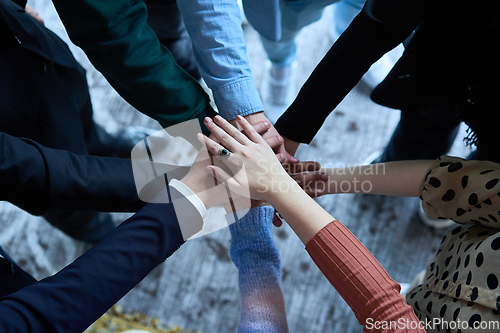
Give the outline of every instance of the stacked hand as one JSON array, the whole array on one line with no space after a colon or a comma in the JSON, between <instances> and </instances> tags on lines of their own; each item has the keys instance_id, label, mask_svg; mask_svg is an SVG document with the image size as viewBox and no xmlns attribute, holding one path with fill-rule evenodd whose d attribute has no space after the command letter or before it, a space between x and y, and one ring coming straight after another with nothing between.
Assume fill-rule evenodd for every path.
<instances>
[{"instance_id":1,"label":"stacked hand","mask_svg":"<svg viewBox=\"0 0 500 333\"><path fill-rule=\"evenodd\" d=\"M292 141L286 139L281 137L275 128L271 125L267 131L263 132L259 132L263 138L273 150L277 155L278 159L283 163L287 163L294 164L300 161L287 151L287 149L292 149L292 153L294 153L298 146L298 143L292 143ZM265 116L263 112L257 112L243 117L254 127L258 124L264 122L270 122ZM238 128L238 123L236 119L229 122L235 127ZM278 141L275 139L279 137L281 139ZM213 135L209 136L213 139ZM289 144L287 147L287 142Z\"/></svg>"},{"instance_id":2,"label":"stacked hand","mask_svg":"<svg viewBox=\"0 0 500 333\"><path fill-rule=\"evenodd\" d=\"M302 162L281 165L282 153L275 154L268 143L250 124L245 118L239 116L236 120L243 130L243 133L221 117L216 115L213 122L210 118L205 118L205 124L216 140L204 136L205 143L209 152L217 156L220 150L227 148L231 152L230 156L222 161L230 172L218 166L206 166L208 170L220 181L226 184L230 190L241 196L249 196L253 199L265 200L271 197L275 193L291 188L289 174L308 175L309 180L320 182L325 176L317 172L321 165L317 162Z\"/></svg>"},{"instance_id":3,"label":"stacked hand","mask_svg":"<svg viewBox=\"0 0 500 333\"><path fill-rule=\"evenodd\" d=\"M319 169L318 171L312 170L306 170L292 175L292 177L304 190L307 194L314 198L328 193L326 190L328 188L328 184L329 176Z\"/></svg>"},{"instance_id":4,"label":"stacked hand","mask_svg":"<svg viewBox=\"0 0 500 333\"><path fill-rule=\"evenodd\" d=\"M239 196L235 193L231 193L231 198L228 198L226 187L215 179L214 179L213 175L208 175L205 170L206 167L212 165L216 165L221 168L226 168L222 161L216 158L205 149L201 149L198 154L189 172L181 181L187 185L200 198L207 208L220 204L227 203L231 199L235 200ZM269 129L271 125L269 122L260 122L254 125L253 130L258 133L266 133ZM205 140L201 134L198 137L201 143L205 145ZM279 141L279 138L272 138L273 141Z\"/></svg>"},{"instance_id":5,"label":"stacked hand","mask_svg":"<svg viewBox=\"0 0 500 333\"><path fill-rule=\"evenodd\" d=\"M206 126L217 139L217 142L200 134L200 139L203 138L208 151L215 156L220 156L222 162L226 169L216 165L211 165L206 167L207 174L213 175L219 182L224 183L232 193L242 196L248 196L254 199L264 200L273 205L276 209L281 210L288 223L305 244L316 233L333 219L331 215L326 212L304 192L283 167L274 152L265 141L244 118L238 116L237 121L247 135L245 137L242 132L220 117L215 117L213 122L209 117L205 119ZM287 168L294 172L315 169L319 166L316 162ZM219 153L226 149L230 151L229 156Z\"/></svg>"},{"instance_id":6,"label":"stacked hand","mask_svg":"<svg viewBox=\"0 0 500 333\"><path fill-rule=\"evenodd\" d=\"M228 158L222 159L223 164L228 168L230 172L228 172L219 166L207 166L206 170L221 182L225 184L231 191L241 196L250 196L250 198L258 200L268 200L272 194L272 188L276 187L275 182L279 183L292 181L291 179L282 167L280 162L272 149L266 142L243 117L237 116L237 122L242 128L246 135L219 116L216 116L213 121L209 118L205 118L205 124L212 134L217 138L217 142L205 136L204 138L206 146L209 152L218 157L220 151L227 148L231 152Z\"/></svg>"},{"instance_id":7,"label":"stacked hand","mask_svg":"<svg viewBox=\"0 0 500 333\"><path fill-rule=\"evenodd\" d=\"M207 148L201 150L190 172L182 181L188 185L200 198L208 208L214 205L227 202L229 197L224 191L223 183L231 192L229 198L234 200L239 197L244 197L259 200L269 201L274 194L298 187L291 184L294 182L290 175L298 179L302 176L306 176L313 181L321 181L322 174L315 172L320 169L320 164L316 162L301 162L281 164L281 161L286 159L282 152L277 154L271 149L282 143L283 139L279 135L268 137L266 141L260 134L267 133L270 126L268 122L257 123L254 128L244 117L238 117L236 121L241 131L218 115L212 120L206 117L205 125L212 133L209 138L200 134L198 138ZM220 158L219 153L226 148L230 153L228 158ZM275 219L275 225L281 225L281 221ZM202 168L209 172L201 172Z\"/></svg>"}]
</instances>

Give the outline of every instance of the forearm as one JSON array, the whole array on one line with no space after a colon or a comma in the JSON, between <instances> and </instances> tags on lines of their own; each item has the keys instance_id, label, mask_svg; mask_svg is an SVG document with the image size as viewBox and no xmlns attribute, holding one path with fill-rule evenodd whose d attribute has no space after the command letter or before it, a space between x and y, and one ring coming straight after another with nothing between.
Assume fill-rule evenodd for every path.
<instances>
[{"instance_id":1,"label":"forearm","mask_svg":"<svg viewBox=\"0 0 500 333\"><path fill-rule=\"evenodd\" d=\"M241 24L240 10L236 0L183 0L177 2L183 17L186 28L192 40L194 55L199 69L208 86L212 90L215 102L221 115L228 120L232 120L238 115L244 116L264 110L260 97L253 81L246 52L246 45Z\"/></svg>"},{"instance_id":2,"label":"forearm","mask_svg":"<svg viewBox=\"0 0 500 333\"><path fill-rule=\"evenodd\" d=\"M420 195L420 187L427 172L434 160L416 160L412 161L401 161L350 167L322 169L321 172L325 173L329 176L329 180L325 185L325 194L347 193L365 193L396 196L417 197Z\"/></svg>"},{"instance_id":3,"label":"forearm","mask_svg":"<svg viewBox=\"0 0 500 333\"><path fill-rule=\"evenodd\" d=\"M310 143L328 116L359 81L365 72L383 55L405 40L425 17L429 10L433 7L429 0L418 1L402 0L369 0L361 12L334 44L315 69L301 89L296 99L283 115L278 120L275 126L279 133L292 140L303 143Z\"/></svg>"},{"instance_id":4,"label":"forearm","mask_svg":"<svg viewBox=\"0 0 500 333\"><path fill-rule=\"evenodd\" d=\"M100 71L121 96L140 111L159 121L162 126L167 127L191 119L208 115L213 116L213 111L209 105L209 99L199 84L176 64L175 60L167 49L161 46L154 32L146 23L147 12L145 4L139 0L120 0L110 1L80 0L74 1L54 0L53 2L70 37L75 44L83 49L96 69Z\"/></svg>"},{"instance_id":5,"label":"forearm","mask_svg":"<svg viewBox=\"0 0 500 333\"><path fill-rule=\"evenodd\" d=\"M274 209L270 207L252 208L244 217L229 226L232 240L230 252L232 260L238 269L239 277L239 286L241 302L241 318L237 331L241 333L254 332L288 332L284 300L281 288L281 265L279 252L274 242L271 230Z\"/></svg>"},{"instance_id":6,"label":"forearm","mask_svg":"<svg viewBox=\"0 0 500 333\"><path fill-rule=\"evenodd\" d=\"M275 188L269 189L271 193L268 200L286 221L305 245L319 230L335 219L327 212L299 187L297 183L290 178L274 182Z\"/></svg>"},{"instance_id":7,"label":"forearm","mask_svg":"<svg viewBox=\"0 0 500 333\"><path fill-rule=\"evenodd\" d=\"M285 137L283 137L286 151L292 155L295 155L296 152L299 147L300 143L292 140Z\"/></svg>"},{"instance_id":8,"label":"forearm","mask_svg":"<svg viewBox=\"0 0 500 333\"><path fill-rule=\"evenodd\" d=\"M403 297L399 294L400 288L399 284L393 280L377 260L349 230L338 221L333 221L315 235L307 244L306 249L318 267L351 308L359 322L364 328L364 332L425 332L424 328L419 328L417 319L411 306L406 303ZM379 329L385 322L387 329ZM401 322L407 325L393 325Z\"/></svg>"},{"instance_id":9,"label":"forearm","mask_svg":"<svg viewBox=\"0 0 500 333\"><path fill-rule=\"evenodd\" d=\"M136 211L145 204L138 197L133 177L131 161L127 159L98 157L96 156L78 155L62 150L48 148L30 140L16 138L0 132L0 150L5 158L0 161L0 183L2 188L1 199L8 201L33 214L41 214L48 209L110 211Z\"/></svg>"},{"instance_id":10,"label":"forearm","mask_svg":"<svg viewBox=\"0 0 500 333\"><path fill-rule=\"evenodd\" d=\"M0 332L39 332L55 333L82 332L137 284L154 268L173 253L184 242L172 204L149 204L119 226L91 249L55 275L44 279L3 298L0 304Z\"/></svg>"}]
</instances>

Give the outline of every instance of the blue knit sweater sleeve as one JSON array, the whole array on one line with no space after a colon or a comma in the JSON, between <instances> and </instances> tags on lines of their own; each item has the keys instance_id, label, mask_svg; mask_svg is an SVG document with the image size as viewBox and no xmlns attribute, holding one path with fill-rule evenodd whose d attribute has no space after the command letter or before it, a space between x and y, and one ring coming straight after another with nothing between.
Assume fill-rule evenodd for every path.
<instances>
[{"instance_id":1,"label":"blue knit sweater sleeve","mask_svg":"<svg viewBox=\"0 0 500 333\"><path fill-rule=\"evenodd\" d=\"M241 304L241 316L238 328L238 333L259 332L288 332L284 300L281 288L281 265L279 253L274 241L271 230L274 209L270 207L259 207L252 209L242 218L229 226L232 238L230 252L232 260L238 269L239 275L239 284Z\"/></svg>"}]
</instances>

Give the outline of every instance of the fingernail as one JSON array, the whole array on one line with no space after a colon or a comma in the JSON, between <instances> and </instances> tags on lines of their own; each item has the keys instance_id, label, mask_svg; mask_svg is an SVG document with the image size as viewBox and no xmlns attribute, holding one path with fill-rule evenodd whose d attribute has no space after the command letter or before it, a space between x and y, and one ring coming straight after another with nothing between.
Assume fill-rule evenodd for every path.
<instances>
[{"instance_id":1,"label":"fingernail","mask_svg":"<svg viewBox=\"0 0 500 333\"><path fill-rule=\"evenodd\" d=\"M267 127L270 127L270 123L266 121L265 123L264 121L264 125Z\"/></svg>"},{"instance_id":2,"label":"fingernail","mask_svg":"<svg viewBox=\"0 0 500 333\"><path fill-rule=\"evenodd\" d=\"M280 162L285 160L285 158L283 154L281 153L279 154L280 158Z\"/></svg>"},{"instance_id":3,"label":"fingernail","mask_svg":"<svg viewBox=\"0 0 500 333\"><path fill-rule=\"evenodd\" d=\"M213 120L208 117L206 117L205 120L205 122L209 123L212 122L212 121Z\"/></svg>"},{"instance_id":4,"label":"fingernail","mask_svg":"<svg viewBox=\"0 0 500 333\"><path fill-rule=\"evenodd\" d=\"M327 174L324 174L321 176L322 180L326 180L325 181L329 179L327 178L329 178Z\"/></svg>"},{"instance_id":5,"label":"fingernail","mask_svg":"<svg viewBox=\"0 0 500 333\"><path fill-rule=\"evenodd\" d=\"M221 122L222 121L222 117L218 116L217 116L214 118L216 122Z\"/></svg>"},{"instance_id":6,"label":"fingernail","mask_svg":"<svg viewBox=\"0 0 500 333\"><path fill-rule=\"evenodd\" d=\"M238 120L242 120L244 118L240 115L238 115L237 118Z\"/></svg>"},{"instance_id":7,"label":"fingernail","mask_svg":"<svg viewBox=\"0 0 500 333\"><path fill-rule=\"evenodd\" d=\"M279 142L283 142L284 141L282 137L280 135L278 138Z\"/></svg>"}]
</instances>

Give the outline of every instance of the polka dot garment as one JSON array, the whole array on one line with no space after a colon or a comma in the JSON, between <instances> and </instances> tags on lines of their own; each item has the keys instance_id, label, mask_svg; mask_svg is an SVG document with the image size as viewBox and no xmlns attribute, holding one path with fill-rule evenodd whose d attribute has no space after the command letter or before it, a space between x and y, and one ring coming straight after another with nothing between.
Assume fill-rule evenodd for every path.
<instances>
[{"instance_id":1,"label":"polka dot garment","mask_svg":"<svg viewBox=\"0 0 500 333\"><path fill-rule=\"evenodd\" d=\"M500 164L486 161L467 161L456 157L442 156L431 167L424 180L421 193L422 205L427 214L434 218L450 218L459 223L445 235L433 261L427 269L423 284L410 291L406 297L407 302L412 305L418 318L425 322L439 321L440 324L426 326L427 332L500 332L500 175Z\"/></svg>"}]
</instances>

